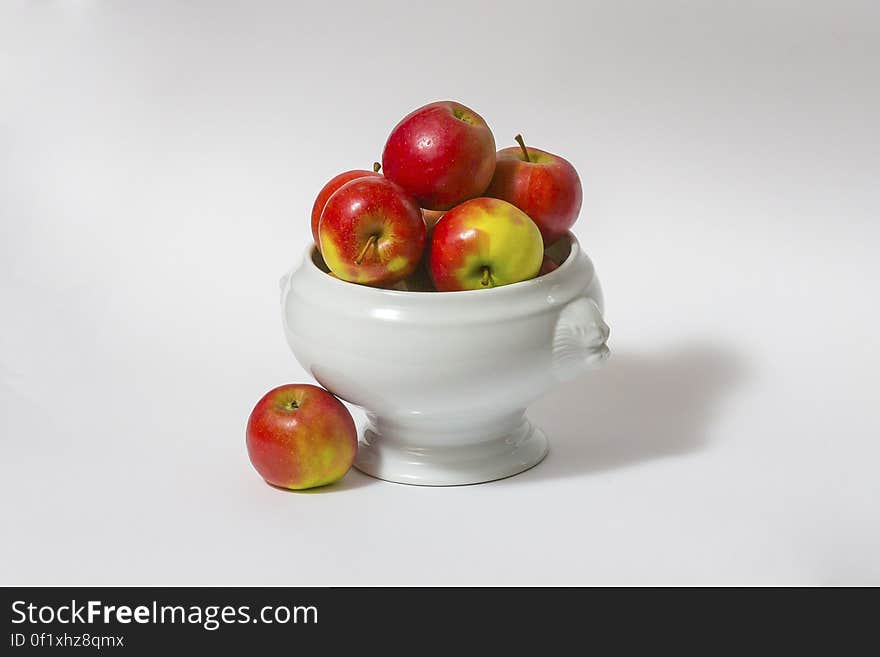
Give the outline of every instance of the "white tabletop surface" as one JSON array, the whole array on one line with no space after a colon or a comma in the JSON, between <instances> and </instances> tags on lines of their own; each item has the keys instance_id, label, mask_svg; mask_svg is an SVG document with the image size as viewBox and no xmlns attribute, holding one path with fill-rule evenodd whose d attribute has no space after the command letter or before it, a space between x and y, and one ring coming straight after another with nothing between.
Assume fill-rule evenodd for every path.
<instances>
[{"instance_id":1,"label":"white tabletop surface","mask_svg":"<svg viewBox=\"0 0 880 657\"><path fill-rule=\"evenodd\" d=\"M880 279L880 12L873 3L501 2L386 3L353 3L101 3L4 3L0 11L0 513L0 584L880 584L880 368L878 290ZM606 369L553 390L530 410L553 443L546 462L521 476L485 485L434 490L383 483L353 471L337 486L312 494L285 493L264 485L246 460L243 426L254 403L271 386L311 380L290 355L280 328L277 281L309 241L309 207L324 181L341 170L370 167L395 121L420 104L448 97L472 106L488 120L502 148L520 131L531 145L565 155L582 174L586 199L575 232L593 258L605 289L613 355Z\"/></svg>"}]
</instances>

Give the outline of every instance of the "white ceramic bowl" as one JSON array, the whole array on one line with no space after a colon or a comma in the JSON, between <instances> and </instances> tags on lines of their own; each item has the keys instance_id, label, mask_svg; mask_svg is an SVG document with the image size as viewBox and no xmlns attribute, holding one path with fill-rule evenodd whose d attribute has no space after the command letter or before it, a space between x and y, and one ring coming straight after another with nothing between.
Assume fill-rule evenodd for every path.
<instances>
[{"instance_id":1,"label":"white ceramic bowl","mask_svg":"<svg viewBox=\"0 0 880 657\"><path fill-rule=\"evenodd\" d=\"M564 260L557 270L535 279L493 289L457 292L408 292L373 288L345 282L329 276L319 255L310 248L302 262L281 280L283 320L287 340L298 361L323 386L341 398L365 409L369 424L359 444L356 467L369 475L395 482L424 485L472 484L510 476L534 466L545 456L548 446L544 433L525 418L526 407L554 385L604 361L609 354L606 343L609 331L602 317L603 297L592 263L572 235L557 246L556 261Z\"/></svg>"}]
</instances>

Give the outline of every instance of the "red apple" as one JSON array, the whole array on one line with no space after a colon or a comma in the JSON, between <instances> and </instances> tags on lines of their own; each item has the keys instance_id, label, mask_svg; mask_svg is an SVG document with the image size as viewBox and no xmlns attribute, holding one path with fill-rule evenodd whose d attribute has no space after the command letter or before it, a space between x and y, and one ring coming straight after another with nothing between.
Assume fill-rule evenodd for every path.
<instances>
[{"instance_id":1,"label":"red apple","mask_svg":"<svg viewBox=\"0 0 880 657\"><path fill-rule=\"evenodd\" d=\"M311 228L314 240L320 251L319 238L319 223L322 212L328 199L342 186L348 182L360 178L370 176L379 176L380 165L377 161L374 165L373 171L359 170L355 170L349 171L339 174L326 183L319 193L313 205L311 213Z\"/></svg>"},{"instance_id":2,"label":"red apple","mask_svg":"<svg viewBox=\"0 0 880 657\"><path fill-rule=\"evenodd\" d=\"M271 485L292 489L305 489L332 483L343 477L352 465L357 450L357 430L350 413L338 399L324 389L308 384L289 384L272 389L257 403L248 420L246 432L246 445L251 462L259 474Z\"/></svg>"},{"instance_id":3,"label":"red apple","mask_svg":"<svg viewBox=\"0 0 880 657\"><path fill-rule=\"evenodd\" d=\"M536 276L541 266L543 255L543 244L538 228L525 213L506 201L490 198L478 198L466 202L445 213L434 227L429 256L429 270L438 291L455 291L496 287L529 279Z\"/></svg>"},{"instance_id":4,"label":"red apple","mask_svg":"<svg viewBox=\"0 0 880 657\"><path fill-rule=\"evenodd\" d=\"M449 100L429 104L414 111L402 119L392 131L385 145L382 157L382 165L385 176L399 184L418 201L421 207L431 210L447 210L468 199L480 196L491 181L495 167L495 140L487 124L477 113L463 105Z\"/></svg>"},{"instance_id":5,"label":"red apple","mask_svg":"<svg viewBox=\"0 0 880 657\"><path fill-rule=\"evenodd\" d=\"M331 196L324 208L319 227L320 248L326 264L338 278L352 282L387 287L407 277L417 266L426 242L426 230L419 206L401 187L384 177L364 177L346 183Z\"/></svg>"},{"instance_id":6,"label":"red apple","mask_svg":"<svg viewBox=\"0 0 880 657\"><path fill-rule=\"evenodd\" d=\"M582 186L575 168L563 158L535 148L526 148L521 135L515 137L520 146L501 149L497 154L497 164L493 179L485 195L508 201L526 213L539 227L546 247L553 244L567 232L578 218L582 202Z\"/></svg>"}]
</instances>

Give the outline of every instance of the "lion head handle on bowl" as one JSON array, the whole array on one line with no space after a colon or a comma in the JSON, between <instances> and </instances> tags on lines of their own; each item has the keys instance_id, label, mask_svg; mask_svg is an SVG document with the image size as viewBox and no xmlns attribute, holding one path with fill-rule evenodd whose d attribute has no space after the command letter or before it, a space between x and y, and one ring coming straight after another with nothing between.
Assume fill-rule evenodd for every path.
<instances>
[{"instance_id":1,"label":"lion head handle on bowl","mask_svg":"<svg viewBox=\"0 0 880 657\"><path fill-rule=\"evenodd\" d=\"M554 371L557 377L563 381L573 378L583 371L600 366L609 356L607 342L610 331L596 302L589 297L578 297L563 308L557 321L553 339L552 355Z\"/></svg>"}]
</instances>

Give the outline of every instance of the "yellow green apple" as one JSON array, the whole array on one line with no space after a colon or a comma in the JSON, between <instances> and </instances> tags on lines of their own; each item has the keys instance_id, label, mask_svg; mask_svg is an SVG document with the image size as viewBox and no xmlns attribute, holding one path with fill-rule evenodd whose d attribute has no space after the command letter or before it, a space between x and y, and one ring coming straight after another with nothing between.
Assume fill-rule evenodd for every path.
<instances>
[{"instance_id":1,"label":"yellow green apple","mask_svg":"<svg viewBox=\"0 0 880 657\"><path fill-rule=\"evenodd\" d=\"M467 201L446 212L433 229L428 263L431 276L438 291L454 291L493 288L533 278L538 274L543 258L543 242L539 228L526 214L508 202L498 199L481 197Z\"/></svg>"}]
</instances>

